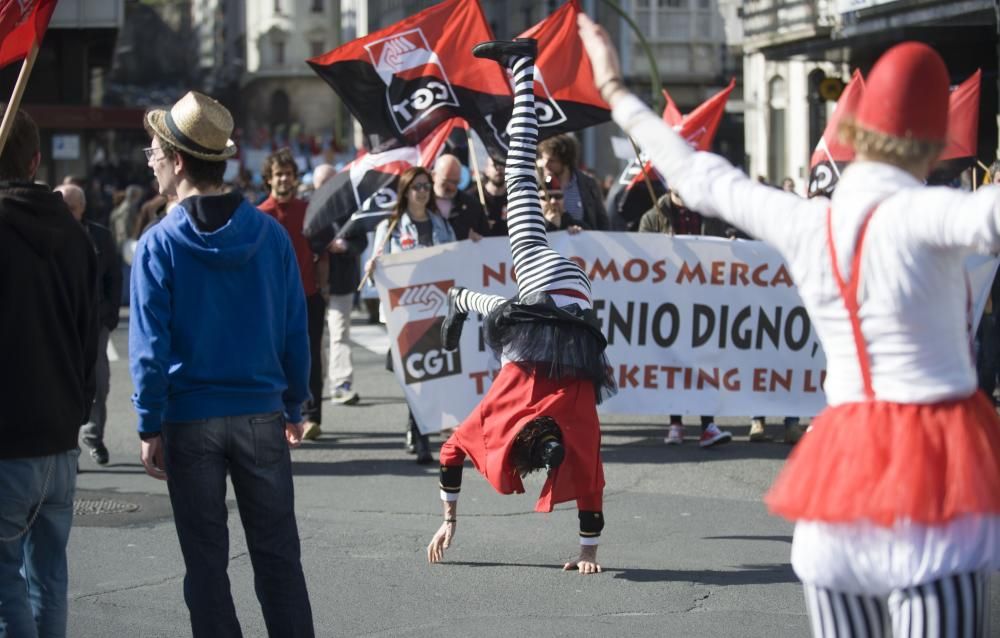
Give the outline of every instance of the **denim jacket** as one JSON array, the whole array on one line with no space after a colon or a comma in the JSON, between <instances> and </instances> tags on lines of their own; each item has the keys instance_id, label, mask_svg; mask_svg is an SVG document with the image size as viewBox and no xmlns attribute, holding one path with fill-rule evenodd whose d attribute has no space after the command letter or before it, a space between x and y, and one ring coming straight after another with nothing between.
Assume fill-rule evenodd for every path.
<instances>
[{"instance_id":1,"label":"denim jacket","mask_svg":"<svg viewBox=\"0 0 1000 638\"><path fill-rule=\"evenodd\" d=\"M419 248L418 237L418 230L408 213L403 213L388 242L386 242L382 251L383 255ZM434 245L456 241L455 234L449 223L436 212L428 211L428 216L432 223ZM382 246L390 222L387 218L379 224L375 232L374 246L376 250Z\"/></svg>"}]
</instances>

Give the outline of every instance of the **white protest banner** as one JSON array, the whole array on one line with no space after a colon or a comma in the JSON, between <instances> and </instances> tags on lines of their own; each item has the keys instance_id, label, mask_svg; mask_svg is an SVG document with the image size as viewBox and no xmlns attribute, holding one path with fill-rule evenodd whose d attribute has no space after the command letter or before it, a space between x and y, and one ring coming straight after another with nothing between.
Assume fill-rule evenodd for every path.
<instances>
[{"instance_id":1,"label":"white protest banner","mask_svg":"<svg viewBox=\"0 0 1000 638\"><path fill-rule=\"evenodd\" d=\"M724 416L768 415L813 416L826 404L821 385L825 374L825 357L784 262L774 250L761 242L631 233L585 232L576 235L560 232L549 234L553 248L580 264L593 281L594 306L609 344L607 353L620 391L598 408L604 414L710 414ZM375 279L386 316L395 372L422 432L432 432L461 423L483 396L500 365L482 343L482 318L473 314L465 325L458 352L446 352L441 348L440 327L447 311L447 291L453 284L508 298L517 295L507 238L488 238L476 243L465 241L389 255L380 260ZM977 308L984 302L997 260L978 260L969 273Z\"/></svg>"}]
</instances>

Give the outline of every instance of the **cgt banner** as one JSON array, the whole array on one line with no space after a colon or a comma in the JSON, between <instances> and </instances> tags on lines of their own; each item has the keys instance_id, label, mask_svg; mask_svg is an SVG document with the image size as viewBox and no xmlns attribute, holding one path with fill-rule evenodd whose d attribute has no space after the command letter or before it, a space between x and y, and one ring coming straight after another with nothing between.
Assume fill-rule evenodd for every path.
<instances>
[{"instance_id":1,"label":"cgt banner","mask_svg":"<svg viewBox=\"0 0 1000 638\"><path fill-rule=\"evenodd\" d=\"M593 281L594 306L609 344L607 354L620 390L600 406L601 413L656 415L681 414L814 416L826 404L822 389L826 359L782 258L763 242L629 233L585 232L578 234L550 233L552 247L581 265ZM509 298L517 294L507 238L486 238L477 243L465 241L388 255L380 263L374 275L387 321L395 372L422 432L433 432L459 424L483 397L500 365L482 340L482 316L470 315L457 352L446 352L441 348L440 328L447 311L447 291L452 284ZM970 284L976 293L976 317L981 315L997 261L978 257L970 263Z\"/></svg>"}]
</instances>

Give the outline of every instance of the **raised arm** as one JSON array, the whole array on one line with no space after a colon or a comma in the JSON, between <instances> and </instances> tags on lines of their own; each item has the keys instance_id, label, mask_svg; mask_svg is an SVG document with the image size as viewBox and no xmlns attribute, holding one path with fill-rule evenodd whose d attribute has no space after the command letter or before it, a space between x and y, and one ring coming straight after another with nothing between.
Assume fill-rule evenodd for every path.
<instances>
[{"instance_id":1,"label":"raised arm","mask_svg":"<svg viewBox=\"0 0 1000 638\"><path fill-rule=\"evenodd\" d=\"M1000 186L988 186L969 193L946 187L914 189L898 195L905 200L900 204L908 221L898 231L908 234L927 246L945 249L968 249L980 254L995 254L1000 251Z\"/></svg>"},{"instance_id":2,"label":"raised arm","mask_svg":"<svg viewBox=\"0 0 1000 638\"><path fill-rule=\"evenodd\" d=\"M616 54L605 31L584 14L579 15L580 34L592 65L595 82L603 98L611 105L614 119L642 148L670 185L677 190L689 208L703 214L722 218L753 236L773 244L780 249L798 236L800 229L794 227L806 221L795 209L818 210L823 206L805 202L795 195L758 183L717 155L696 151L624 86Z\"/></svg>"}]
</instances>

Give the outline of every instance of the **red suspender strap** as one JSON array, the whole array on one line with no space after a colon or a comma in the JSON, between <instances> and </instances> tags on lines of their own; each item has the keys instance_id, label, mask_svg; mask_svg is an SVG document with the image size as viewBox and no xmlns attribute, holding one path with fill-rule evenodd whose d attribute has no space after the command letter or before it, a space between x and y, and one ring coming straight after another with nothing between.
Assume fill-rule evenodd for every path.
<instances>
[{"instance_id":1,"label":"red suspender strap","mask_svg":"<svg viewBox=\"0 0 1000 638\"><path fill-rule=\"evenodd\" d=\"M827 242L832 264L833 274L850 319L863 381L865 395L867 400L874 400L875 396L872 385L870 359L861 326L859 314L859 305L857 296L860 278L862 247L868 225L878 207L877 205L868 212L863 221L858 232L853 255L849 280L845 283L840 270L833 237L832 214L832 208L828 208L827 215Z\"/></svg>"}]
</instances>

